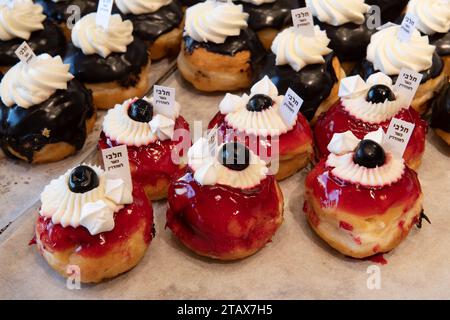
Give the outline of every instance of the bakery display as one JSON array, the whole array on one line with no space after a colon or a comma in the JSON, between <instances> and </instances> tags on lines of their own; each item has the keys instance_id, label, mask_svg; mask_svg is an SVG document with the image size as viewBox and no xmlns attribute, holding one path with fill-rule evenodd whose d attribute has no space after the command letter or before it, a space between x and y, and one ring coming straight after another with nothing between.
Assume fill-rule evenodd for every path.
<instances>
[{"instance_id":1,"label":"bakery display","mask_svg":"<svg viewBox=\"0 0 450 320\"><path fill-rule=\"evenodd\" d=\"M234 4L230 2L225 3L208 0L190 7L186 11L185 27L181 51L177 61L179 70L182 76L196 88L201 91L209 92L218 91L231 91L248 88L254 76L255 68L266 52L254 31L248 28L248 14L243 11L243 6Z\"/></svg>"},{"instance_id":2,"label":"bakery display","mask_svg":"<svg viewBox=\"0 0 450 320\"><path fill-rule=\"evenodd\" d=\"M183 174L186 164L182 162L174 163L172 153L176 152L183 139L190 140L189 133L189 125L180 114L180 106L176 102L173 111L155 104L152 99L142 98L144 99L133 98L122 103L109 110L104 119L101 137L98 145L101 150L123 144L127 145L128 154L133 181L142 185L150 200L166 199L169 183ZM180 136L174 136L174 130L184 130L184 134Z\"/></svg>"},{"instance_id":3,"label":"bakery display","mask_svg":"<svg viewBox=\"0 0 450 320\"><path fill-rule=\"evenodd\" d=\"M147 42L150 56L152 60L157 60L169 55L176 55L180 49L182 34L182 28L183 12L180 3L176 0L116 0L115 4L123 16L124 20L130 20L133 24L133 35Z\"/></svg>"},{"instance_id":4,"label":"bakery display","mask_svg":"<svg viewBox=\"0 0 450 320\"><path fill-rule=\"evenodd\" d=\"M30 0L18 0L14 1L6 1L0 2L0 71L5 72L11 67L20 61L15 52L22 43L26 41L33 51L37 54L47 53L53 56L59 55L63 56L66 43L64 36L56 24L47 19L43 12L42 7L34 3Z\"/></svg>"},{"instance_id":5,"label":"bakery display","mask_svg":"<svg viewBox=\"0 0 450 320\"><path fill-rule=\"evenodd\" d=\"M431 45L427 36L422 36L419 31L414 30L409 41L402 41L397 37L401 26L393 25L379 31L374 34L367 49L367 56L356 68L353 73L361 75L363 79L367 79L371 75L379 71L390 76L395 82L402 68L406 68L421 73L423 77L414 99L411 106L422 115L428 109L428 102L445 83L447 78L444 69L443 59L436 53L435 46Z\"/></svg>"},{"instance_id":6,"label":"bakery display","mask_svg":"<svg viewBox=\"0 0 450 320\"><path fill-rule=\"evenodd\" d=\"M417 174L404 163L403 159L397 158L391 153L386 151L382 146L383 136L383 131L380 127L376 132L371 132L359 140L349 132L335 134L328 147L330 154L319 162L317 166L310 172L305 181L305 202L304 209L309 223L314 231L333 248L345 255L356 258L363 258L390 251L396 247L408 234L413 226L422 219L422 193Z\"/></svg>"},{"instance_id":7,"label":"bakery display","mask_svg":"<svg viewBox=\"0 0 450 320\"><path fill-rule=\"evenodd\" d=\"M450 83L447 83L442 89L440 93L436 97L432 103L432 108L431 127L435 130L436 134L440 137L450 146Z\"/></svg>"},{"instance_id":8,"label":"bakery display","mask_svg":"<svg viewBox=\"0 0 450 320\"><path fill-rule=\"evenodd\" d=\"M133 25L131 21L122 19L121 15L115 14L110 17L108 30L96 24L96 13L90 13L79 20L75 25L72 31L72 42L68 48L63 62L70 64L70 72L89 89L93 92L94 105L100 109L107 109L130 98L144 96L150 89L149 75L150 65L146 44L138 38L133 36Z\"/></svg>"},{"instance_id":9,"label":"bakery display","mask_svg":"<svg viewBox=\"0 0 450 320\"><path fill-rule=\"evenodd\" d=\"M379 7L381 11L381 15L382 23L392 22L396 21L401 14L404 10L409 0L366 0L365 2L371 6L375 5Z\"/></svg>"},{"instance_id":10,"label":"bakery display","mask_svg":"<svg viewBox=\"0 0 450 320\"><path fill-rule=\"evenodd\" d=\"M306 6L310 8L314 17L314 23L318 25L321 30L325 30L330 41L330 47L341 62L344 69L347 72L351 71L355 64L364 58L371 36L375 30L366 24L367 14L370 6L364 3L364 0L351 0L345 1L345 4L339 1L319 0L306 0Z\"/></svg>"},{"instance_id":11,"label":"bakery display","mask_svg":"<svg viewBox=\"0 0 450 320\"><path fill-rule=\"evenodd\" d=\"M412 169L418 169L425 149L425 141L428 125L413 108L407 105L406 97L402 93L395 90L391 78L381 72L370 75L365 83L358 75L342 79L340 93L341 99L325 114L320 117L314 128L315 143L318 159L329 155L328 145L336 133L350 132L360 140L367 134L380 128L386 133L393 117L415 124L415 127L404 154L405 163Z\"/></svg>"},{"instance_id":12,"label":"bakery display","mask_svg":"<svg viewBox=\"0 0 450 320\"><path fill-rule=\"evenodd\" d=\"M304 100L301 111L308 121L315 122L320 114L328 110L338 99L339 80L346 76L341 67L339 59L332 51L329 47L330 41L326 35L325 31L321 31L318 26L315 26L315 37L305 37L293 27L287 28L277 35L271 47L271 53L266 56L259 69L259 77L261 78L267 75L276 86L279 92L283 95L290 88Z\"/></svg>"},{"instance_id":13,"label":"bakery display","mask_svg":"<svg viewBox=\"0 0 450 320\"><path fill-rule=\"evenodd\" d=\"M46 186L41 195L41 206L35 229L37 246L41 254L50 266L64 277L68 277L67 268L70 264L79 267L81 282L97 282L114 277L131 269L141 260L153 237L152 233L153 225L153 210L143 191L138 184L134 184L132 189L126 185L123 179L111 179L100 167L89 165L81 165L69 170Z\"/></svg>"},{"instance_id":14,"label":"bakery display","mask_svg":"<svg viewBox=\"0 0 450 320\"><path fill-rule=\"evenodd\" d=\"M285 179L305 167L313 157L313 142L312 133L308 123L304 116L300 113L294 118L292 123L287 123L282 116L280 111L284 96L279 94L277 89L267 76L251 87L250 95L245 94L240 96L227 93L219 106L219 111L209 123L209 129L217 128L219 135L223 141L231 141L236 140L247 145L265 161L277 165L275 174L278 180Z\"/></svg>"},{"instance_id":15,"label":"bakery display","mask_svg":"<svg viewBox=\"0 0 450 320\"><path fill-rule=\"evenodd\" d=\"M167 218L167 226L182 243L191 250L200 255L221 260L236 260L250 256L266 245L271 239L283 221L283 197L280 189L274 177L269 175L265 162L260 159L250 150L240 143L232 142L220 145L216 148L211 148L206 138L200 138L191 148L188 153L188 162L189 170L184 176L171 184L169 191Z\"/></svg>"},{"instance_id":16,"label":"bakery display","mask_svg":"<svg viewBox=\"0 0 450 320\"><path fill-rule=\"evenodd\" d=\"M52 57L47 54L41 54L28 63L20 62L10 69L3 77L0 84L0 145L7 156L27 161L31 163L46 163L60 160L74 153L82 148L85 142L87 134L93 129L96 117L95 109L92 104L92 95L79 81L75 80L69 70L69 65L64 64L60 56Z\"/></svg>"}]
</instances>

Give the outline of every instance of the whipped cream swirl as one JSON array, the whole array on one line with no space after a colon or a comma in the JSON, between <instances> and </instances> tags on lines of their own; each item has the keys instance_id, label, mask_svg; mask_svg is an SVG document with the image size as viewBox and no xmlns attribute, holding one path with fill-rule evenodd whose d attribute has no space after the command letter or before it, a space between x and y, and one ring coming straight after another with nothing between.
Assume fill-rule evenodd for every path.
<instances>
[{"instance_id":1,"label":"whipped cream swirl","mask_svg":"<svg viewBox=\"0 0 450 320\"><path fill-rule=\"evenodd\" d=\"M239 131L254 135L265 136L277 136L285 133L289 131L295 126L296 118L293 123L285 123L280 114L280 109L284 96L278 95L278 90L269 78L266 76L254 85L251 89L250 95L245 94L240 96L227 93L219 105L220 113L226 114L225 119L230 126ZM270 97L274 102L273 106L258 112L247 110L246 106L249 100L256 94L263 94Z\"/></svg>"},{"instance_id":2,"label":"whipped cream swirl","mask_svg":"<svg viewBox=\"0 0 450 320\"><path fill-rule=\"evenodd\" d=\"M43 9L39 4L34 4L32 0L20 0L8 1L4 0L0 2L0 41L6 41L17 38L28 40L30 37L32 32L45 29L43 23L46 17L43 13Z\"/></svg>"},{"instance_id":3,"label":"whipped cream swirl","mask_svg":"<svg viewBox=\"0 0 450 320\"><path fill-rule=\"evenodd\" d=\"M421 36L420 31L414 30L410 40L406 42L400 41L397 36L401 26L395 25L379 31L372 35L370 43L367 49L367 60L373 63L375 70L379 70L388 75L398 75L401 69L405 68L420 72L429 69L432 65L432 57L435 50L435 46L429 44L429 40L427 36Z\"/></svg>"},{"instance_id":4,"label":"whipped cream swirl","mask_svg":"<svg viewBox=\"0 0 450 320\"><path fill-rule=\"evenodd\" d=\"M254 187L267 177L268 169L265 162L259 158L256 154L249 150L250 156L250 162L248 167L241 171L231 170L220 163L217 158L218 151L222 148L222 144L215 151L211 152L209 148L208 140L204 138L201 138L196 141L188 151L188 165L194 172L194 179L202 185L214 185L219 184L235 188L246 189Z\"/></svg>"},{"instance_id":5,"label":"whipped cream swirl","mask_svg":"<svg viewBox=\"0 0 450 320\"><path fill-rule=\"evenodd\" d=\"M119 14L111 15L109 22L109 26L107 30L96 24L96 13L90 13L79 20L75 25L72 31L71 37L74 45L82 50L85 55L97 54L104 58L108 56L112 53L122 53L126 52L128 46L134 39L132 34L133 30L132 22L128 20L122 20L122 18Z\"/></svg>"},{"instance_id":6,"label":"whipped cream swirl","mask_svg":"<svg viewBox=\"0 0 450 320\"><path fill-rule=\"evenodd\" d=\"M364 14L369 10L370 6L364 3L364 0L306 0L306 6L310 8L314 16L318 18L322 22L335 26L339 26L348 23L363 24L365 20Z\"/></svg>"},{"instance_id":7,"label":"whipped cream swirl","mask_svg":"<svg viewBox=\"0 0 450 320\"><path fill-rule=\"evenodd\" d=\"M229 2L225 3L221 3L210 0L208 0L189 7L186 12L185 34L189 36L196 41L201 42L211 42L219 44L224 43L227 37L232 36L237 36L240 34L241 30L247 28L248 13L243 12L243 6Z\"/></svg>"},{"instance_id":8,"label":"whipped cream swirl","mask_svg":"<svg viewBox=\"0 0 450 320\"><path fill-rule=\"evenodd\" d=\"M162 7L170 4L173 0L116 0L115 3L116 5L123 14L130 14L138 15L156 12L158 10Z\"/></svg>"},{"instance_id":9,"label":"whipped cream swirl","mask_svg":"<svg viewBox=\"0 0 450 320\"><path fill-rule=\"evenodd\" d=\"M248 3L259 6L260 5L268 3L272 3L276 1L277 0L242 0L240 1Z\"/></svg>"},{"instance_id":10,"label":"whipped cream swirl","mask_svg":"<svg viewBox=\"0 0 450 320\"><path fill-rule=\"evenodd\" d=\"M115 225L114 220L114 214L123 208L125 204L129 204L133 202L133 198L131 192L122 179L110 179L100 167L88 165L97 173L99 180L99 187L84 193L75 193L70 190L68 184L72 168L58 178L53 180L44 189L41 195L41 199L42 205L40 211L41 216L51 219L53 224L59 224L63 227L71 226L75 228L82 226L86 228L93 235L113 230Z\"/></svg>"},{"instance_id":11,"label":"whipped cream swirl","mask_svg":"<svg viewBox=\"0 0 450 320\"><path fill-rule=\"evenodd\" d=\"M23 108L27 108L45 101L54 93L59 89L63 90L67 89L67 83L75 77L69 73L70 65L64 64L60 56L52 57L47 54L41 54L33 59L29 64L19 62L6 73L0 84L0 96L2 101L6 106L10 107L16 104Z\"/></svg>"},{"instance_id":12,"label":"whipped cream swirl","mask_svg":"<svg viewBox=\"0 0 450 320\"><path fill-rule=\"evenodd\" d=\"M153 99L142 98L153 105L153 119L148 123L135 121L128 116L128 110L133 101L138 98L134 98L125 101L123 104L117 104L114 108L109 110L104 119L103 126L103 131L107 137L120 144L125 144L129 146L145 146L158 140L162 141L172 139L174 134L175 121L179 114L180 106L176 101L175 106L175 113L169 114L162 108L153 104Z\"/></svg>"},{"instance_id":13,"label":"whipped cream swirl","mask_svg":"<svg viewBox=\"0 0 450 320\"><path fill-rule=\"evenodd\" d=\"M328 46L330 42L325 31L321 31L319 27L315 25L314 29L315 33L315 37L305 37L293 27L287 28L277 35L272 45L271 50L276 56L275 62L277 66L289 64L294 70L298 72L305 66L313 64L323 64L325 61L324 56L332 52L332 51Z\"/></svg>"},{"instance_id":14,"label":"whipped cream swirl","mask_svg":"<svg viewBox=\"0 0 450 320\"><path fill-rule=\"evenodd\" d=\"M450 28L450 0L412 0L408 2L407 12L414 14L417 18L416 28L422 32L428 35L432 35L435 33L447 33Z\"/></svg>"},{"instance_id":15,"label":"whipped cream swirl","mask_svg":"<svg viewBox=\"0 0 450 320\"><path fill-rule=\"evenodd\" d=\"M334 134L334 135L328 146L328 150L331 152L326 161L326 165L333 168L331 172L334 176L347 182L360 185L366 187L384 187L395 183L400 180L404 173L405 169L404 159L397 158L391 153L386 151L386 158L385 162L382 166L373 168L367 168L354 162L354 152L360 140L354 136L352 132L348 131L347 132ZM367 134L363 140L371 140L376 142L382 146L384 138L384 132L382 128L377 129L379 130Z\"/></svg>"}]
</instances>

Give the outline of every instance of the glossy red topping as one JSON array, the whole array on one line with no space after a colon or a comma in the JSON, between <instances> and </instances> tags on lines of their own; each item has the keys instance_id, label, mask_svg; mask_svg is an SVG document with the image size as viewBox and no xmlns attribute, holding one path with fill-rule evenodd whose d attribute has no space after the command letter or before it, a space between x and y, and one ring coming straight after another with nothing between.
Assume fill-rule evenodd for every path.
<instances>
[{"instance_id":1,"label":"glossy red topping","mask_svg":"<svg viewBox=\"0 0 450 320\"><path fill-rule=\"evenodd\" d=\"M184 173L185 169L176 164L172 160L172 151L178 146L183 145L183 138L189 138L186 136L179 139L161 141L159 140L146 146L127 146L131 172L133 180L144 185L150 184L154 185L159 178L168 178L169 180L176 179ZM116 141L110 139L102 131L98 146L101 150L119 145ZM189 132L189 126L183 117L179 116L176 120L174 130L183 129ZM186 142L189 147L190 141Z\"/></svg>"},{"instance_id":2,"label":"glossy red topping","mask_svg":"<svg viewBox=\"0 0 450 320\"><path fill-rule=\"evenodd\" d=\"M406 207L405 211L409 210L415 203L421 193L421 187L416 173L412 170L406 167L403 175L399 181L389 186L373 188L363 187L357 184L348 183L337 178L331 172L333 168L327 167L324 158L309 174L306 179L305 185L309 196L313 197L318 201L322 208L332 208L359 216L383 215L389 209L398 206ZM344 225L341 226L349 227Z\"/></svg>"},{"instance_id":3,"label":"glossy red topping","mask_svg":"<svg viewBox=\"0 0 450 320\"><path fill-rule=\"evenodd\" d=\"M327 147L332 138L335 133L342 133L350 130L357 138L362 139L368 133L376 130L381 126L386 133L391 120L378 124L370 124L356 118L348 113L340 102L332 107L329 111L320 116L314 128L314 136L319 158L323 158L329 154ZM419 157L423 154L425 146L425 138L428 128L427 124L413 108L403 109L394 117L415 124L415 128L404 154L404 159L408 162Z\"/></svg>"},{"instance_id":4,"label":"glossy red topping","mask_svg":"<svg viewBox=\"0 0 450 320\"><path fill-rule=\"evenodd\" d=\"M279 206L281 201L277 193L276 182L274 176L269 176L257 186L251 189L241 190L222 185L208 186L203 186L194 180L192 172L189 171L180 179L172 183L169 189L167 220L167 225L180 240L197 251L209 255L219 256L230 252L234 249L243 247L250 250L258 243L274 234L278 226L270 221L277 218L280 214Z\"/></svg>"},{"instance_id":5,"label":"glossy red topping","mask_svg":"<svg viewBox=\"0 0 450 320\"><path fill-rule=\"evenodd\" d=\"M149 244L152 238L153 220L153 209L140 185L134 183L133 190L133 203L126 206L115 214L114 218L115 222L115 226L113 231L105 232L92 236L86 228L81 226L76 228L70 227L63 227L59 224L53 224L51 219L46 219L40 215L37 221L37 236L48 252L63 251L75 247L75 251L82 256L96 257L105 254L111 247L124 241L143 224L145 225L144 234L145 241Z\"/></svg>"},{"instance_id":6,"label":"glossy red topping","mask_svg":"<svg viewBox=\"0 0 450 320\"><path fill-rule=\"evenodd\" d=\"M281 157L305 145L312 145L313 141L312 132L306 119L300 112L296 123L293 129L286 133L281 135L279 141L279 153ZM225 141L231 141L236 138L232 135L236 135L239 132L228 124L225 119L225 115L218 112L210 122L207 128L211 129L218 125L219 136L223 137ZM266 140L257 138L257 144L258 148L256 149L249 142L249 135L245 139L245 144L253 151L264 159L264 154L271 158L271 139ZM242 138L237 135L239 141L244 142Z\"/></svg>"}]
</instances>

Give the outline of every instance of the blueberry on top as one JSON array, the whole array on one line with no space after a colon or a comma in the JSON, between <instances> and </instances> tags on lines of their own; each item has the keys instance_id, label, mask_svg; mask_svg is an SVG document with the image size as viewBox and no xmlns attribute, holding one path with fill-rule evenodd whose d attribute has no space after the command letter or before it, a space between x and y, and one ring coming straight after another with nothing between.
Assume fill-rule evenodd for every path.
<instances>
[{"instance_id":1,"label":"blueberry on top","mask_svg":"<svg viewBox=\"0 0 450 320\"><path fill-rule=\"evenodd\" d=\"M250 153L248 148L241 144L237 142L230 142L225 144L224 144L219 152L218 157L219 162L226 167L232 170L237 171L243 171L249 166L250 162Z\"/></svg>"},{"instance_id":2,"label":"blueberry on top","mask_svg":"<svg viewBox=\"0 0 450 320\"><path fill-rule=\"evenodd\" d=\"M385 153L383 149L379 144L374 141L370 140L362 140L358 145L355 151L354 162L358 164L367 168L373 168L381 166L385 163Z\"/></svg>"},{"instance_id":3,"label":"blueberry on top","mask_svg":"<svg viewBox=\"0 0 450 320\"><path fill-rule=\"evenodd\" d=\"M269 96L262 94L256 94L249 100L246 106L247 110L250 111L254 111L259 112L269 108L273 105L273 101Z\"/></svg>"},{"instance_id":4,"label":"blueberry on top","mask_svg":"<svg viewBox=\"0 0 450 320\"><path fill-rule=\"evenodd\" d=\"M386 99L390 101L394 101L395 100L395 96L391 89L388 86L380 84L379 85L375 85L370 88L368 92L366 97L366 101L376 104L377 103L382 103L386 101Z\"/></svg>"},{"instance_id":5,"label":"blueberry on top","mask_svg":"<svg viewBox=\"0 0 450 320\"><path fill-rule=\"evenodd\" d=\"M149 122L152 120L153 114L153 108L152 104L145 100L141 99L136 99L138 100L133 101L130 106L128 110L128 116L132 119L139 122Z\"/></svg>"},{"instance_id":6,"label":"blueberry on top","mask_svg":"<svg viewBox=\"0 0 450 320\"><path fill-rule=\"evenodd\" d=\"M95 171L89 166L82 165L73 169L70 174L69 181L69 188L72 192L77 193L84 193L94 189L99 186L99 179Z\"/></svg>"}]
</instances>

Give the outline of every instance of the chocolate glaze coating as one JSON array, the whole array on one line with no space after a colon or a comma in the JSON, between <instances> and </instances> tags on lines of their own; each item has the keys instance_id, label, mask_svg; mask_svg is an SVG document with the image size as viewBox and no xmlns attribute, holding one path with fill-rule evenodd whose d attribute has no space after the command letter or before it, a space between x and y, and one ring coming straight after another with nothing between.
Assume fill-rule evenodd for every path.
<instances>
[{"instance_id":1,"label":"chocolate glaze coating","mask_svg":"<svg viewBox=\"0 0 450 320\"><path fill-rule=\"evenodd\" d=\"M66 23L67 19L73 14L67 11L68 7L72 5L78 6L80 9L80 15L83 16L92 12L96 12L98 4L98 0L65 0L57 2L53 2L52 0L35 0L35 3L40 4L44 8L44 12L46 16L58 23Z\"/></svg>"},{"instance_id":2,"label":"chocolate glaze coating","mask_svg":"<svg viewBox=\"0 0 450 320\"><path fill-rule=\"evenodd\" d=\"M381 11L381 15L383 23L390 21L392 22L394 21L399 17L406 6L409 0L366 0L365 2L370 5L377 5L380 7Z\"/></svg>"},{"instance_id":3,"label":"chocolate glaze coating","mask_svg":"<svg viewBox=\"0 0 450 320\"><path fill-rule=\"evenodd\" d=\"M329 24L320 22L317 18L314 18L314 23L320 26L320 29L326 31L328 37L331 41L329 47L333 49L341 62L352 61L359 61L365 57L367 47L370 42L370 39L372 35L377 29L371 30L367 27L366 22L360 25L352 23L347 23L340 26L333 26Z\"/></svg>"},{"instance_id":4,"label":"chocolate glaze coating","mask_svg":"<svg viewBox=\"0 0 450 320\"><path fill-rule=\"evenodd\" d=\"M63 62L71 65L70 72L80 81L88 83L97 83L117 81L121 86L125 87L134 86L139 80L139 75L142 69L148 62L147 45L141 40L135 37L134 41L129 44L125 53L111 53L108 57L104 58L96 54L86 55L78 48L71 44L68 45L67 52Z\"/></svg>"},{"instance_id":5,"label":"chocolate glaze coating","mask_svg":"<svg viewBox=\"0 0 450 320\"><path fill-rule=\"evenodd\" d=\"M293 69L290 65L278 66L275 65L275 55L272 53L265 58L261 69L258 73L260 79L267 75L279 90L279 94L284 95L289 88L293 89L304 101L300 111L311 122L319 106L329 95L337 79L332 63L334 56L332 53L325 56L325 63L309 65L305 67L298 72Z\"/></svg>"},{"instance_id":6,"label":"chocolate glaze coating","mask_svg":"<svg viewBox=\"0 0 450 320\"><path fill-rule=\"evenodd\" d=\"M442 58L435 52L433 55L432 64L431 68L424 71L420 72L423 76L421 83L423 84L430 79L435 78L439 76L443 69L444 65ZM360 64L356 66L352 72L352 76L358 74L365 80L374 73L378 72L378 70L375 70L373 64L367 60L365 58ZM396 82L398 75L390 76L394 83Z\"/></svg>"},{"instance_id":7,"label":"chocolate glaze coating","mask_svg":"<svg viewBox=\"0 0 450 320\"><path fill-rule=\"evenodd\" d=\"M190 54L197 48L201 47L204 48L208 51L219 54L232 56L241 51L249 50L251 54L251 58L249 62L253 70L256 70L256 67L260 61L264 58L266 52L255 32L250 29L242 30L239 36L228 37L223 44L217 44L210 42L198 42L188 36L184 37L186 51Z\"/></svg>"},{"instance_id":8,"label":"chocolate glaze coating","mask_svg":"<svg viewBox=\"0 0 450 320\"><path fill-rule=\"evenodd\" d=\"M181 24L183 17L183 13L181 5L176 1L172 1L169 5L162 7L155 12L147 14L137 15L128 14L123 16L124 19L131 20L133 24L133 34L143 40L153 42L160 36L172 30Z\"/></svg>"},{"instance_id":9,"label":"chocolate glaze coating","mask_svg":"<svg viewBox=\"0 0 450 320\"><path fill-rule=\"evenodd\" d=\"M268 28L281 29L285 26L292 25L291 10L302 7L305 7L305 0L278 0L272 3L267 3L260 5L256 5L240 1L233 1L237 4L242 4L245 12L249 13L248 25L252 30L258 31L264 28Z\"/></svg>"},{"instance_id":10,"label":"chocolate glaze coating","mask_svg":"<svg viewBox=\"0 0 450 320\"><path fill-rule=\"evenodd\" d=\"M433 101L432 104L432 108L431 127L443 130L444 131L450 133L450 83L447 83Z\"/></svg>"},{"instance_id":11,"label":"chocolate glaze coating","mask_svg":"<svg viewBox=\"0 0 450 320\"><path fill-rule=\"evenodd\" d=\"M49 20L44 20L44 30L35 31L31 34L30 39L26 41L37 55L44 53L49 53L52 57L57 55L64 56L64 49L66 45L66 41L62 32L58 27L58 26ZM0 41L0 66L14 66L19 60L16 55L15 52L19 46L23 43L24 39L15 38L7 41Z\"/></svg>"},{"instance_id":12,"label":"chocolate glaze coating","mask_svg":"<svg viewBox=\"0 0 450 320\"><path fill-rule=\"evenodd\" d=\"M191 6L201 2L204 2L204 0L179 0L182 5L185 6Z\"/></svg>"},{"instance_id":13,"label":"chocolate glaze coating","mask_svg":"<svg viewBox=\"0 0 450 320\"><path fill-rule=\"evenodd\" d=\"M31 163L33 159L33 152L38 151L48 144L60 142L66 142L74 146L78 150L82 148L86 139L86 121L93 116L94 112L91 92L84 87L80 82L74 79L68 83L68 90L57 90L50 98L43 102L27 109L14 105L11 107L6 107L0 100L0 146L7 156L14 157L8 150L6 146L10 146L28 159ZM49 129L49 138L43 135L43 129Z\"/></svg>"}]
</instances>

